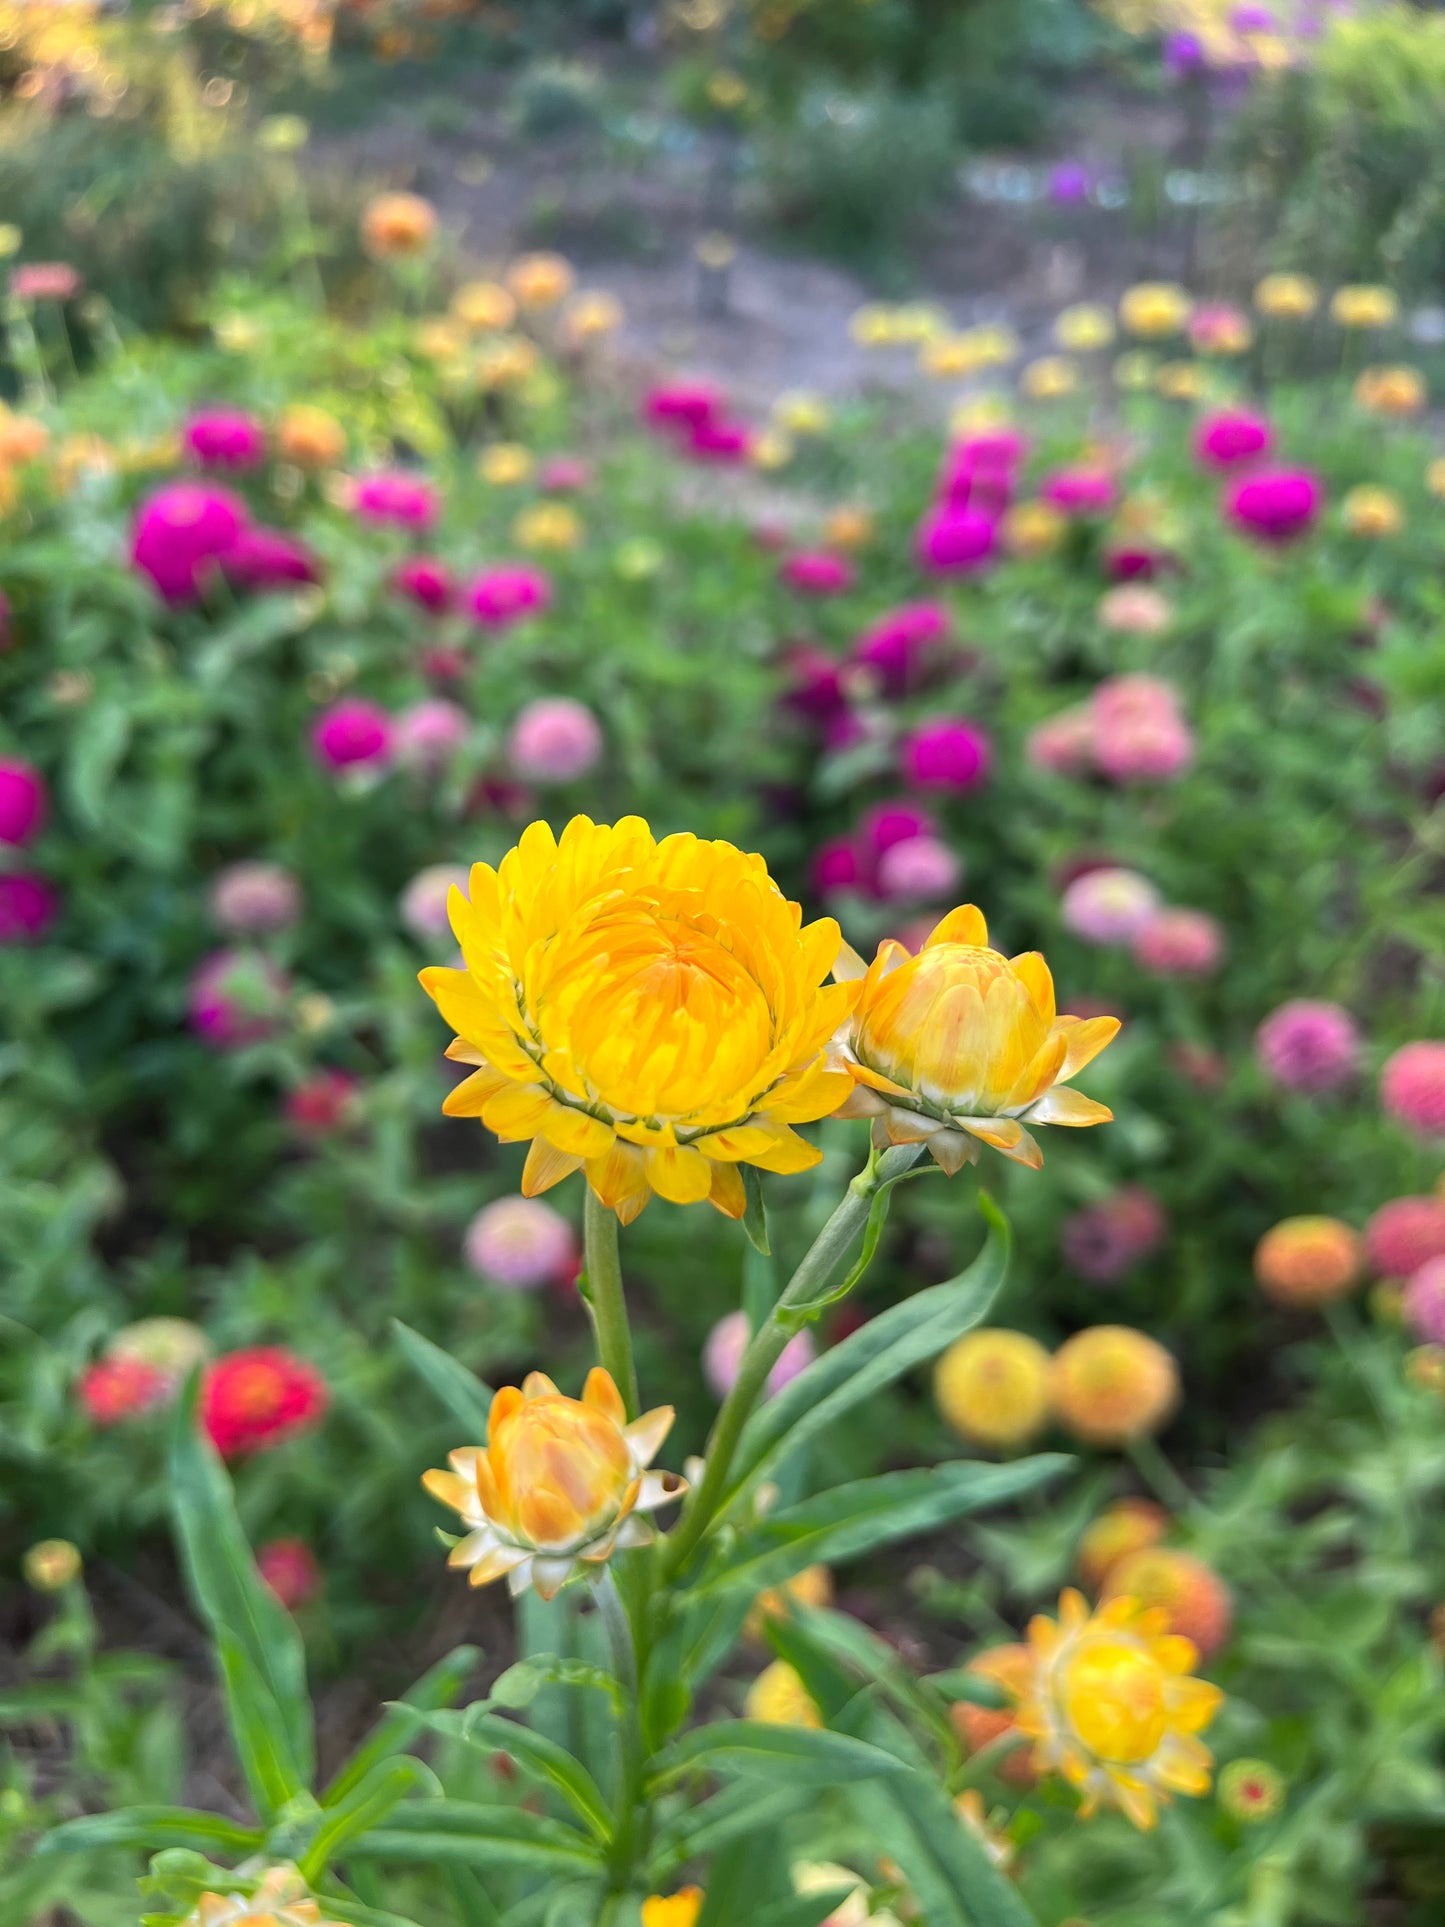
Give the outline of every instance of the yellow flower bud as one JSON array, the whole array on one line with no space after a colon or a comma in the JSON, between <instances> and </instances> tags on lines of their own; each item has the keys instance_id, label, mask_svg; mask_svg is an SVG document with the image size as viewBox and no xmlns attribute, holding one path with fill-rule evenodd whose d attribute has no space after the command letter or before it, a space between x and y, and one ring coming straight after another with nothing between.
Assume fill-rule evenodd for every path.
<instances>
[{"instance_id":1,"label":"yellow flower bud","mask_svg":"<svg viewBox=\"0 0 1445 1927\"><path fill-rule=\"evenodd\" d=\"M1255 1276L1266 1296L1289 1308L1325 1304L1349 1294L1364 1273L1364 1246L1358 1234L1344 1222L1325 1216L1300 1216L1280 1221L1260 1240L1254 1255Z\"/></svg>"},{"instance_id":2,"label":"yellow flower bud","mask_svg":"<svg viewBox=\"0 0 1445 1927\"><path fill-rule=\"evenodd\" d=\"M605 291L580 293L567 309L563 322L563 332L576 345L615 332L624 321L623 309L616 297Z\"/></svg>"},{"instance_id":3,"label":"yellow flower bud","mask_svg":"<svg viewBox=\"0 0 1445 1927\"><path fill-rule=\"evenodd\" d=\"M832 1603L833 1585L831 1572L826 1565L816 1564L804 1569L779 1587L767 1588L757 1596L744 1623L744 1635L755 1641L762 1639L766 1621L772 1619L787 1619L793 1603L813 1608L827 1607Z\"/></svg>"},{"instance_id":4,"label":"yellow flower bud","mask_svg":"<svg viewBox=\"0 0 1445 1927\"><path fill-rule=\"evenodd\" d=\"M647 1543L652 1527L638 1515L667 1503L685 1490L685 1481L673 1474L646 1471L672 1425L673 1407L658 1407L628 1424L621 1395L608 1372L595 1366L588 1375L581 1401L564 1396L544 1373L529 1373L521 1388L504 1387L494 1395L489 1415L487 1446L455 1450L449 1455L450 1471L429 1470L422 1482L431 1495L458 1512L469 1531L452 1549L448 1565L469 1570L471 1586L482 1586L506 1574L513 1596L533 1585L542 1598L550 1600L579 1565L601 1565L617 1548Z\"/></svg>"},{"instance_id":5,"label":"yellow flower bud","mask_svg":"<svg viewBox=\"0 0 1445 1927\"><path fill-rule=\"evenodd\" d=\"M1156 1544L1169 1529L1170 1516L1154 1501L1129 1497L1110 1507L1086 1529L1080 1540L1077 1552L1077 1564L1080 1575L1092 1589L1098 1589L1113 1566L1126 1556Z\"/></svg>"},{"instance_id":6,"label":"yellow flower bud","mask_svg":"<svg viewBox=\"0 0 1445 1927\"><path fill-rule=\"evenodd\" d=\"M82 1573L82 1557L77 1547L66 1539L47 1539L29 1547L23 1557L22 1568L26 1582L39 1592L58 1593L75 1582Z\"/></svg>"},{"instance_id":7,"label":"yellow flower bud","mask_svg":"<svg viewBox=\"0 0 1445 1927\"><path fill-rule=\"evenodd\" d=\"M1079 380L1077 366L1065 356L1046 356L1028 363L1020 374L1020 386L1025 394L1036 400L1061 399L1077 390Z\"/></svg>"},{"instance_id":8,"label":"yellow flower bud","mask_svg":"<svg viewBox=\"0 0 1445 1927\"><path fill-rule=\"evenodd\" d=\"M821 1728L823 1724L821 1712L794 1668L782 1661L775 1661L763 1670L749 1687L745 1702L745 1714L748 1719L767 1724Z\"/></svg>"},{"instance_id":9,"label":"yellow flower bud","mask_svg":"<svg viewBox=\"0 0 1445 1927\"><path fill-rule=\"evenodd\" d=\"M892 938L882 943L870 967L850 951L840 960L839 974L863 978L857 1005L843 1044L843 1057L856 1088L840 1115L873 1117L875 1142L924 1143L945 1171L955 1172L985 1144L1034 1169L1043 1158L1025 1123L1086 1126L1110 1120L1111 1111L1068 1087L1068 1081L1105 1048L1121 1027L1113 1016L1085 1019L1056 1015L1052 977L1042 956L1034 951L1009 958L990 948L983 915L970 904L953 910L937 925L916 957Z\"/></svg>"}]
</instances>

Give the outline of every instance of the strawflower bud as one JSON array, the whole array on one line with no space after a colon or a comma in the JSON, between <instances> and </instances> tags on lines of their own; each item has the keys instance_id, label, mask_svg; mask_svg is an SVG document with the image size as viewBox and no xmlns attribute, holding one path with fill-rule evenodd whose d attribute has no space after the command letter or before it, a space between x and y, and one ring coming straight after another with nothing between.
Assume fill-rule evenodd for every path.
<instances>
[{"instance_id":1,"label":"strawflower bud","mask_svg":"<svg viewBox=\"0 0 1445 1927\"><path fill-rule=\"evenodd\" d=\"M1043 1431L1049 1420L1049 1357L1043 1346L1024 1333L1003 1329L981 1329L963 1335L944 1352L935 1370L934 1393L940 1413L953 1430L969 1442L1000 1453L1021 1450Z\"/></svg>"},{"instance_id":2,"label":"strawflower bud","mask_svg":"<svg viewBox=\"0 0 1445 1927\"><path fill-rule=\"evenodd\" d=\"M291 1863L279 1863L269 1868L261 1879L246 1893L201 1892L194 1910L179 1923L179 1927L341 1927L341 1923L323 1918L319 1902L309 1896L305 1882Z\"/></svg>"},{"instance_id":3,"label":"strawflower bud","mask_svg":"<svg viewBox=\"0 0 1445 1927\"><path fill-rule=\"evenodd\" d=\"M1083 1442L1102 1447L1117 1447L1157 1432L1173 1412L1179 1397L1178 1367L1170 1354L1152 1338L1130 1327L1105 1325L1089 1328L1074 1335L1055 1353L1051 1367L1051 1394L1054 1411L1062 1424Z\"/></svg>"},{"instance_id":4,"label":"strawflower bud","mask_svg":"<svg viewBox=\"0 0 1445 1927\"><path fill-rule=\"evenodd\" d=\"M565 1397L544 1373L530 1372L521 1388L504 1387L492 1398L488 1446L459 1449L449 1455L451 1471L429 1470L422 1482L432 1496L459 1513L468 1530L452 1549L448 1565L469 1570L470 1585L479 1587L505 1575L513 1597L532 1587L549 1601L576 1570L603 1565L615 1549L648 1543L653 1531L640 1514L670 1502L686 1489L678 1475L646 1471L672 1425L673 1408L660 1406L628 1424L621 1396L607 1371L595 1366L589 1373L581 1401Z\"/></svg>"},{"instance_id":5,"label":"strawflower bud","mask_svg":"<svg viewBox=\"0 0 1445 1927\"><path fill-rule=\"evenodd\" d=\"M667 1896L650 1895L641 1902L640 1910L642 1927L694 1927L704 1900L703 1890L696 1886L686 1886Z\"/></svg>"},{"instance_id":6,"label":"strawflower bud","mask_svg":"<svg viewBox=\"0 0 1445 1927\"><path fill-rule=\"evenodd\" d=\"M1009 958L989 948L984 916L971 904L954 910L937 925L916 957L895 940L885 939L867 970L851 950L840 962L840 972L863 977L856 1010L841 1043L842 1057L856 1088L838 1115L872 1117L875 1142L924 1143L942 1168L951 1173L977 1158L980 1143L1036 1170L1043 1156L1025 1124L1094 1125L1111 1119L1108 1108L1070 1089L1067 1082L1105 1048L1121 1028L1114 1017L1087 1019L1056 1015L1052 977L1039 952Z\"/></svg>"},{"instance_id":7,"label":"strawflower bud","mask_svg":"<svg viewBox=\"0 0 1445 1927\"><path fill-rule=\"evenodd\" d=\"M1079 1542L1076 1557L1079 1574L1092 1589L1098 1590L1115 1564L1127 1556L1158 1544L1170 1528L1170 1515L1154 1501L1140 1498L1126 1498L1109 1507L1085 1530Z\"/></svg>"},{"instance_id":8,"label":"strawflower bud","mask_svg":"<svg viewBox=\"0 0 1445 1927\"><path fill-rule=\"evenodd\" d=\"M1261 1823L1272 1819L1282 1808L1287 1793L1284 1781L1276 1768L1262 1760L1242 1758L1230 1762L1220 1772L1217 1797L1222 1808L1239 1823L1247 1825Z\"/></svg>"},{"instance_id":9,"label":"strawflower bud","mask_svg":"<svg viewBox=\"0 0 1445 1927\"><path fill-rule=\"evenodd\" d=\"M1101 1602L1118 1597L1132 1598L1142 1609L1158 1608L1166 1617L1165 1631L1186 1637L1206 1661L1228 1641L1232 1623L1232 1605L1229 1590L1215 1572L1199 1558L1175 1548L1156 1545L1128 1553L1109 1568L1101 1590Z\"/></svg>"},{"instance_id":10,"label":"strawflower bud","mask_svg":"<svg viewBox=\"0 0 1445 1927\"><path fill-rule=\"evenodd\" d=\"M25 1580L34 1590L49 1594L60 1593L79 1579L83 1569L82 1557L78 1548L69 1540L54 1538L38 1542L29 1547L23 1556L22 1569Z\"/></svg>"}]
</instances>

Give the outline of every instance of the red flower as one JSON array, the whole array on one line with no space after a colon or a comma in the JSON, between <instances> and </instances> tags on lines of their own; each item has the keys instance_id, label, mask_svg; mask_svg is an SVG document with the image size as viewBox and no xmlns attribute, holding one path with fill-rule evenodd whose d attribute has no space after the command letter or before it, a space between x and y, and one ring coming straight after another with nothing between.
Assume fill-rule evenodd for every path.
<instances>
[{"instance_id":1,"label":"red flower","mask_svg":"<svg viewBox=\"0 0 1445 1927\"><path fill-rule=\"evenodd\" d=\"M287 1609L294 1612L316 1595L322 1584L321 1571L310 1548L304 1540L295 1537L274 1540L259 1548L256 1557L257 1568L264 1582Z\"/></svg>"},{"instance_id":2,"label":"red flower","mask_svg":"<svg viewBox=\"0 0 1445 1927\"><path fill-rule=\"evenodd\" d=\"M90 1365L80 1378L77 1389L79 1398L89 1417L96 1425L109 1426L125 1419L142 1415L166 1401L172 1389L172 1382L154 1366L134 1356L117 1353L102 1358Z\"/></svg>"},{"instance_id":3,"label":"red flower","mask_svg":"<svg viewBox=\"0 0 1445 1927\"><path fill-rule=\"evenodd\" d=\"M217 1451L229 1458L245 1452L267 1449L316 1424L325 1411L329 1397L326 1383L312 1366L280 1346L261 1346L234 1352L216 1361L206 1378L202 1398L202 1423Z\"/></svg>"},{"instance_id":4,"label":"red flower","mask_svg":"<svg viewBox=\"0 0 1445 1927\"><path fill-rule=\"evenodd\" d=\"M284 1106L286 1120L299 1135L308 1138L323 1138L344 1129L354 1121L360 1082L353 1076L335 1068L325 1068L315 1072L287 1094Z\"/></svg>"}]
</instances>

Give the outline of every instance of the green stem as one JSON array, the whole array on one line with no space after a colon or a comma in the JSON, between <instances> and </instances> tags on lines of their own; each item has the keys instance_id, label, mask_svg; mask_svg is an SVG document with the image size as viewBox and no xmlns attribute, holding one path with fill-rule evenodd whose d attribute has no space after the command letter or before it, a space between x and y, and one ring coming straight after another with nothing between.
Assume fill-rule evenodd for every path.
<instances>
[{"instance_id":1,"label":"green stem","mask_svg":"<svg viewBox=\"0 0 1445 1927\"><path fill-rule=\"evenodd\" d=\"M589 1185L585 1195L584 1237L588 1300L599 1361L612 1377L624 1401L629 1418L636 1418L641 1406L620 1267L617 1218L612 1210L602 1204Z\"/></svg>"},{"instance_id":2,"label":"green stem","mask_svg":"<svg viewBox=\"0 0 1445 1927\"><path fill-rule=\"evenodd\" d=\"M1128 1444L1127 1454L1145 1483L1166 1508L1184 1518L1208 1516L1208 1510L1186 1484L1152 1437L1137 1437Z\"/></svg>"},{"instance_id":3,"label":"green stem","mask_svg":"<svg viewBox=\"0 0 1445 1927\"><path fill-rule=\"evenodd\" d=\"M639 1672L633 1629L610 1566L604 1566L593 1588L608 1639L614 1673L622 1689L621 1729L622 1752L617 1821L612 1843L610 1891L614 1894L627 1892L639 1846L639 1810L642 1804L644 1756L640 1716Z\"/></svg>"},{"instance_id":4,"label":"green stem","mask_svg":"<svg viewBox=\"0 0 1445 1927\"><path fill-rule=\"evenodd\" d=\"M664 1561L664 1578L673 1579L695 1550L721 1506L738 1441L771 1372L792 1335L786 1314L820 1295L866 1225L875 1196L890 1183L908 1173L922 1154L922 1145L904 1145L870 1158L867 1166L852 1180L844 1197L818 1235L770 1313L752 1339L736 1379L724 1401L706 1444L704 1475L676 1529L667 1538Z\"/></svg>"}]
</instances>

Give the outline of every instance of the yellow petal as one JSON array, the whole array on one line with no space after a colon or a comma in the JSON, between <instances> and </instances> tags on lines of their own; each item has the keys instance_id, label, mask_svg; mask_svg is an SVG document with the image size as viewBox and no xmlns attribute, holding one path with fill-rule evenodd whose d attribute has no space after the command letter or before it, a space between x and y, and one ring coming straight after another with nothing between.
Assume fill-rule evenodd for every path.
<instances>
[{"instance_id":1,"label":"yellow petal","mask_svg":"<svg viewBox=\"0 0 1445 1927\"><path fill-rule=\"evenodd\" d=\"M540 1195L582 1167L583 1159L560 1151L545 1138L538 1136L531 1142L522 1175L521 1190L524 1197L533 1197Z\"/></svg>"},{"instance_id":2,"label":"yellow petal","mask_svg":"<svg viewBox=\"0 0 1445 1927\"><path fill-rule=\"evenodd\" d=\"M1108 1107L1067 1086L1055 1085L1034 1103L1027 1114L1030 1122L1082 1128L1113 1120L1113 1113Z\"/></svg>"},{"instance_id":3,"label":"yellow petal","mask_svg":"<svg viewBox=\"0 0 1445 1927\"><path fill-rule=\"evenodd\" d=\"M624 1426L626 1419L626 1410L620 1393L610 1373L600 1366L595 1366L589 1371L582 1394L582 1403L593 1407L611 1417L618 1426Z\"/></svg>"},{"instance_id":4,"label":"yellow petal","mask_svg":"<svg viewBox=\"0 0 1445 1927\"><path fill-rule=\"evenodd\" d=\"M423 1474L422 1481L425 1490L442 1504L460 1513L474 1495L468 1484L455 1473L439 1469L431 1469Z\"/></svg>"},{"instance_id":5,"label":"yellow petal","mask_svg":"<svg viewBox=\"0 0 1445 1927\"><path fill-rule=\"evenodd\" d=\"M511 1080L488 1066L475 1072L449 1092L442 1104L443 1114L455 1117L479 1117L488 1101L511 1084Z\"/></svg>"},{"instance_id":6,"label":"yellow petal","mask_svg":"<svg viewBox=\"0 0 1445 1927\"><path fill-rule=\"evenodd\" d=\"M547 1091L536 1085L509 1084L507 1088L498 1092L487 1101L481 1112L483 1124L503 1141L515 1141L536 1135L554 1102Z\"/></svg>"},{"instance_id":7,"label":"yellow petal","mask_svg":"<svg viewBox=\"0 0 1445 1927\"><path fill-rule=\"evenodd\" d=\"M710 1203L725 1215L735 1220L742 1218L746 1209L746 1193L743 1179L736 1165L730 1163L714 1162L710 1165L711 1175Z\"/></svg>"},{"instance_id":8,"label":"yellow petal","mask_svg":"<svg viewBox=\"0 0 1445 1927\"><path fill-rule=\"evenodd\" d=\"M1059 1075L1060 1081L1067 1081L1096 1057L1118 1034L1122 1026L1119 1019L1111 1016L1083 1019L1064 1016L1056 1020L1056 1027L1065 1034L1067 1048L1063 1067Z\"/></svg>"},{"instance_id":9,"label":"yellow petal","mask_svg":"<svg viewBox=\"0 0 1445 1927\"><path fill-rule=\"evenodd\" d=\"M812 1168L822 1162L822 1152L786 1126L781 1126L766 1153L755 1155L750 1161L762 1169L777 1175L788 1175Z\"/></svg>"},{"instance_id":10,"label":"yellow petal","mask_svg":"<svg viewBox=\"0 0 1445 1927\"><path fill-rule=\"evenodd\" d=\"M928 949L944 943L959 944L979 948L988 948L988 935L986 921L976 906L964 905L951 910L932 930L924 945Z\"/></svg>"},{"instance_id":11,"label":"yellow petal","mask_svg":"<svg viewBox=\"0 0 1445 1927\"><path fill-rule=\"evenodd\" d=\"M577 1158L586 1159L605 1155L614 1141L614 1129L601 1120L574 1108L554 1101L540 1126L540 1134L559 1150Z\"/></svg>"},{"instance_id":12,"label":"yellow petal","mask_svg":"<svg viewBox=\"0 0 1445 1927\"><path fill-rule=\"evenodd\" d=\"M709 1161L700 1151L686 1147L649 1149L645 1154L647 1180L659 1195L677 1204L700 1202L709 1197L712 1182Z\"/></svg>"}]
</instances>

